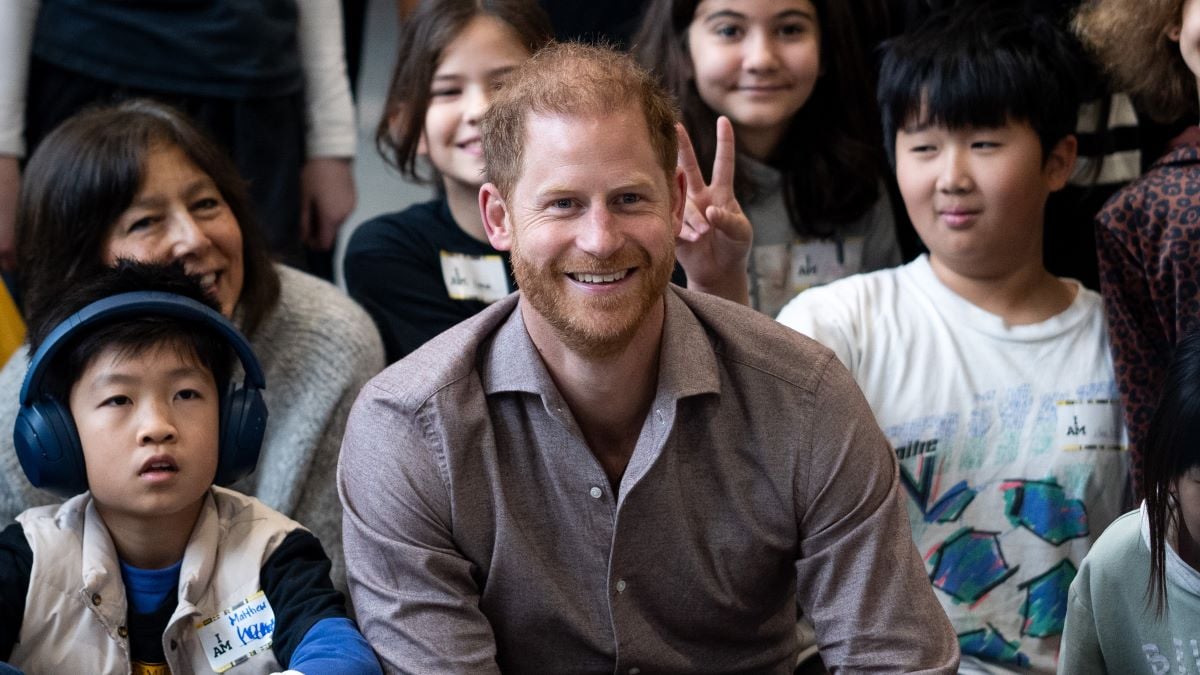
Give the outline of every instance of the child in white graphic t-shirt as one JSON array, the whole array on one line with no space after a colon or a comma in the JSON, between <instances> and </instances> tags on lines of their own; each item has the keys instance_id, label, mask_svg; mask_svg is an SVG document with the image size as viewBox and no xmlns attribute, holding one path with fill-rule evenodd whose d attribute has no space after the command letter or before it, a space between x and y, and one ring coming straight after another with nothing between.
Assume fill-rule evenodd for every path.
<instances>
[{"instance_id":1,"label":"child in white graphic t-shirt","mask_svg":"<svg viewBox=\"0 0 1200 675\"><path fill-rule=\"evenodd\" d=\"M1054 671L1065 614L1068 588L1092 541L1125 508L1128 462L1100 296L1075 281L1052 276L1042 264L1043 212L1048 195L1066 185L1076 157L1075 123L1078 101L1069 39L1047 20L995 4L942 12L886 46L878 93L886 137L906 208L929 253L902 267L852 277L801 293L779 314L779 320L831 347L851 370L897 452L915 543L926 560L930 580L958 635L965 672Z\"/></svg>"}]
</instances>

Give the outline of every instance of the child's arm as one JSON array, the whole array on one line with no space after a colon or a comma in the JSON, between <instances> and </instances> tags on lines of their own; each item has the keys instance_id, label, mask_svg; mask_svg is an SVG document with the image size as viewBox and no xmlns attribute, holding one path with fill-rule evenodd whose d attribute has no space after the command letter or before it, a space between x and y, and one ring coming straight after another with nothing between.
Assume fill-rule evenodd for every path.
<instances>
[{"instance_id":1,"label":"child's arm","mask_svg":"<svg viewBox=\"0 0 1200 675\"><path fill-rule=\"evenodd\" d=\"M318 539L304 529L291 532L263 565L260 575L261 586L275 613L276 624L272 648L279 663L289 670L304 673L322 673L354 675L374 675L381 672L376 656L346 613L343 596L333 586L329 576L331 564Z\"/></svg>"},{"instance_id":2,"label":"child's arm","mask_svg":"<svg viewBox=\"0 0 1200 675\"><path fill-rule=\"evenodd\" d=\"M1155 291L1153 285L1163 284L1173 293L1175 287L1154 275L1172 277L1174 272L1147 273L1148 262L1142 258L1143 247L1136 233L1126 223L1131 217L1127 213L1140 213L1153 220L1156 210L1139 195L1119 201L1115 198L1095 219L1100 282L1117 381L1122 399L1126 427L1133 459L1131 463L1136 488L1140 493L1140 455L1149 423L1175 342L1176 306L1184 304L1180 298L1165 298ZM1146 226L1147 231L1157 231L1166 227L1156 223L1154 227Z\"/></svg>"},{"instance_id":3,"label":"child's arm","mask_svg":"<svg viewBox=\"0 0 1200 675\"><path fill-rule=\"evenodd\" d=\"M1071 586L1069 591L1067 612L1061 642L1057 673L1067 674L1078 673L1101 674L1107 672L1098 640L1095 619L1087 598L1080 594L1081 588L1087 589L1086 568Z\"/></svg>"},{"instance_id":4,"label":"child's arm","mask_svg":"<svg viewBox=\"0 0 1200 675\"><path fill-rule=\"evenodd\" d=\"M24 535L21 525L14 522L0 533L0 660L6 660L10 657L13 647L19 638L30 580L32 561L32 551Z\"/></svg>"},{"instance_id":5,"label":"child's arm","mask_svg":"<svg viewBox=\"0 0 1200 675\"><path fill-rule=\"evenodd\" d=\"M735 148L732 126L726 117L719 117L717 124L717 147L711 183L705 184L688 133L681 123L676 124L679 146L677 164L687 180L683 226L678 236L676 248L677 258L687 274L689 288L747 305L751 304L746 271L753 239L753 227L742 210L733 190L735 159Z\"/></svg>"}]
</instances>

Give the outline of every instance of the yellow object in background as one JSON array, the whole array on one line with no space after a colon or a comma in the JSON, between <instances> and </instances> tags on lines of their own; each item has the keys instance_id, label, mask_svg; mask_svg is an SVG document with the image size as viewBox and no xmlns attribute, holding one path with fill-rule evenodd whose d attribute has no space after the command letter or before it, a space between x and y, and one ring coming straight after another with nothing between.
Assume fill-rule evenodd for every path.
<instances>
[{"instance_id":1,"label":"yellow object in background","mask_svg":"<svg viewBox=\"0 0 1200 675\"><path fill-rule=\"evenodd\" d=\"M4 365L25 339L26 326L13 298L4 284L0 282L0 365Z\"/></svg>"}]
</instances>

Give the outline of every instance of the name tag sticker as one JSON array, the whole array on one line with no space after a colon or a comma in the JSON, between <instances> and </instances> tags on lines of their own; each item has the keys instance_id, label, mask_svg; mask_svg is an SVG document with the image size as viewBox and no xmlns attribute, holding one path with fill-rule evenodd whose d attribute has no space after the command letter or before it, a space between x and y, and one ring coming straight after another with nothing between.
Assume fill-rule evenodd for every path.
<instances>
[{"instance_id":1,"label":"name tag sticker","mask_svg":"<svg viewBox=\"0 0 1200 675\"><path fill-rule=\"evenodd\" d=\"M793 291L799 292L813 286L821 285L861 271L862 254L864 241L864 237L849 237L840 242L825 240L798 240L792 247L792 252L790 283Z\"/></svg>"},{"instance_id":2,"label":"name tag sticker","mask_svg":"<svg viewBox=\"0 0 1200 675\"><path fill-rule=\"evenodd\" d=\"M440 251L440 259L445 285L450 297L457 300L476 300L489 303L499 300L509 294L508 278L501 255L472 256L444 251Z\"/></svg>"},{"instance_id":3,"label":"name tag sticker","mask_svg":"<svg viewBox=\"0 0 1200 675\"><path fill-rule=\"evenodd\" d=\"M1089 400L1061 400L1056 403L1056 436L1059 449L1066 451L1102 450L1117 451L1125 450L1126 446L1121 421L1121 410L1118 400L1091 399Z\"/></svg>"},{"instance_id":4,"label":"name tag sticker","mask_svg":"<svg viewBox=\"0 0 1200 675\"><path fill-rule=\"evenodd\" d=\"M271 648L275 623L274 611L262 590L214 616L196 623L195 628L201 645L213 670L218 673L222 673Z\"/></svg>"}]
</instances>

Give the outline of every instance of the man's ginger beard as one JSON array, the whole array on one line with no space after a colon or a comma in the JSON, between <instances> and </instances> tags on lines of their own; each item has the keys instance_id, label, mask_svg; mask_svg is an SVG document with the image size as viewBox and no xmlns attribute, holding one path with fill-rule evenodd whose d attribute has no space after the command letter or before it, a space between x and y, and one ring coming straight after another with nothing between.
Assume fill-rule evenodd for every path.
<instances>
[{"instance_id":1,"label":"man's ginger beard","mask_svg":"<svg viewBox=\"0 0 1200 675\"><path fill-rule=\"evenodd\" d=\"M661 298L673 272L675 260L673 238L667 238L668 246L655 257L638 244L628 243L612 257L603 260L578 251L565 260L550 261L548 269L541 269L523 255L519 234L514 230L511 260L515 276L522 295L529 303L551 326L567 348L578 354L589 357L608 357L620 352L629 344L656 302ZM636 267L632 275L633 288L607 297L579 297L575 303L568 296L565 285L573 283L565 272L607 274Z\"/></svg>"}]
</instances>

